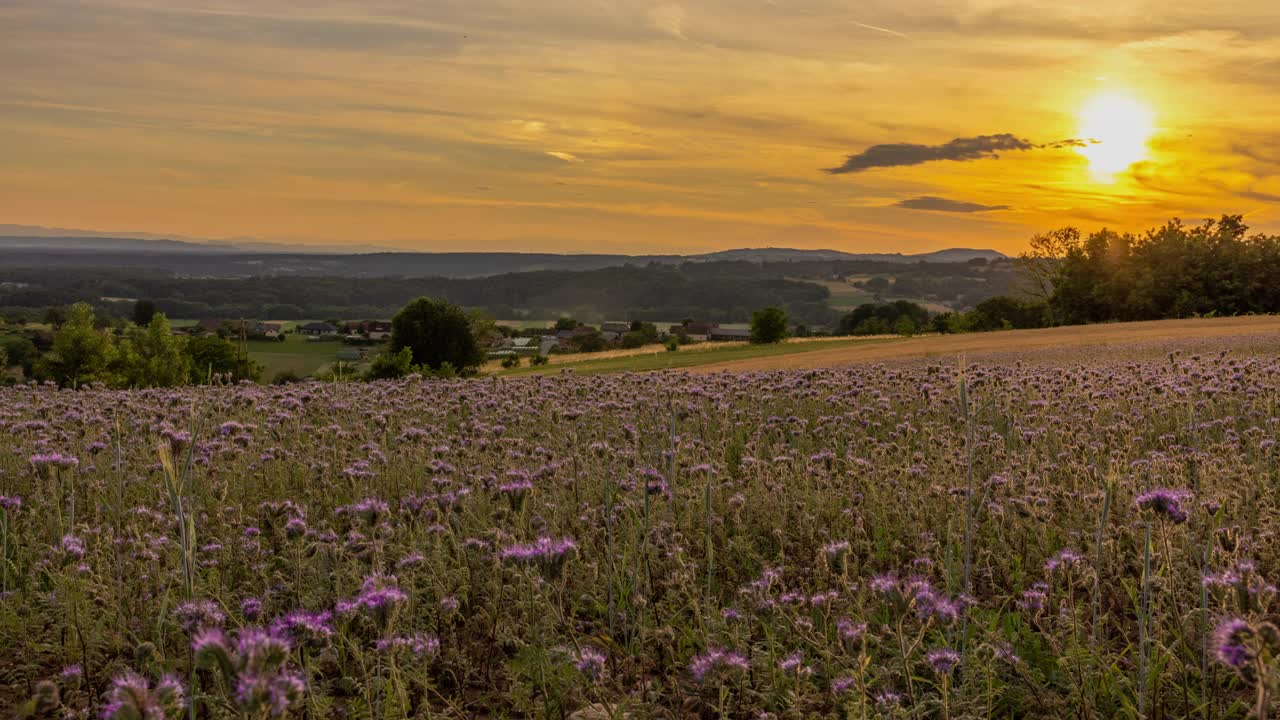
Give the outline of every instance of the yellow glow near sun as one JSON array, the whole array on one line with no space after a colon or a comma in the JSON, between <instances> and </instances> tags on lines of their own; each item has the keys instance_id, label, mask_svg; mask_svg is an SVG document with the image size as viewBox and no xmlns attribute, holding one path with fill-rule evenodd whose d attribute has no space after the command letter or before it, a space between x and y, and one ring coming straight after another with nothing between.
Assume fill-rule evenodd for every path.
<instances>
[{"instance_id":1,"label":"yellow glow near sun","mask_svg":"<svg viewBox=\"0 0 1280 720\"><path fill-rule=\"evenodd\" d=\"M1090 171L1096 180L1109 182L1114 180L1117 174L1147 157L1149 140L1154 131L1154 116L1149 107L1128 94L1120 92L1106 92L1092 97L1079 111L1079 137L1088 144L1076 150L1088 159Z\"/></svg>"}]
</instances>

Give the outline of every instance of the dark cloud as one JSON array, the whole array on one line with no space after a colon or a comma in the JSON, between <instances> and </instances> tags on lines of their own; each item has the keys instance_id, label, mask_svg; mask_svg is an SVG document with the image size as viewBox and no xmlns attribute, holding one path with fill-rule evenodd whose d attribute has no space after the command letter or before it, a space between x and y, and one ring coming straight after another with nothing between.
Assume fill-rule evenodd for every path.
<instances>
[{"instance_id":1,"label":"dark cloud","mask_svg":"<svg viewBox=\"0 0 1280 720\"><path fill-rule=\"evenodd\" d=\"M859 172L874 168L908 166L943 160L963 161L998 157L997 151L1023 151L1035 148L1035 144L1007 133L966 138L957 138L941 145L929 145L902 143L875 145L860 153L848 156L843 165L823 170L830 174L841 174Z\"/></svg>"},{"instance_id":2,"label":"dark cloud","mask_svg":"<svg viewBox=\"0 0 1280 720\"><path fill-rule=\"evenodd\" d=\"M899 143L875 145L857 154L849 156L841 166L823 169L825 173L836 174L855 173L874 168L910 166L942 160L965 161L999 157L998 153L1002 151L1025 151L1037 149L1056 149L1068 147L1080 147L1092 142L1078 139L1069 139L1043 144L1036 144L1009 133L1001 133L965 138L957 138L940 145L930 145Z\"/></svg>"},{"instance_id":3,"label":"dark cloud","mask_svg":"<svg viewBox=\"0 0 1280 720\"><path fill-rule=\"evenodd\" d=\"M922 196L903 200L893 204L897 207L916 210L962 213L971 213L986 212L1011 209L1006 205L987 205L932 196Z\"/></svg>"},{"instance_id":4,"label":"dark cloud","mask_svg":"<svg viewBox=\"0 0 1280 720\"><path fill-rule=\"evenodd\" d=\"M1037 147L1049 149L1075 148L1086 147L1094 144L1098 144L1100 141L1096 139L1079 139L1073 138L1047 143Z\"/></svg>"}]
</instances>

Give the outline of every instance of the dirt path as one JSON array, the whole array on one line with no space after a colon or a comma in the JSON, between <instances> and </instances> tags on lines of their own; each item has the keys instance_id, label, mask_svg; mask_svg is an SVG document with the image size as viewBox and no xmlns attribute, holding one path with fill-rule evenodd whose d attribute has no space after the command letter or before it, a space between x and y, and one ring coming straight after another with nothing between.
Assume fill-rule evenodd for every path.
<instances>
[{"instance_id":1,"label":"dirt path","mask_svg":"<svg viewBox=\"0 0 1280 720\"><path fill-rule=\"evenodd\" d=\"M1256 335L1275 335L1276 347L1280 350L1280 316L1251 316L1245 317L1173 320L1096 325L910 338L861 346L848 346L787 355L744 359L689 368L690 372L706 373L724 371L738 372L781 369L803 369L838 366L896 359L940 356L977 355L1010 351L1043 351L1049 354L1056 349L1064 349L1150 342L1222 338Z\"/></svg>"}]
</instances>

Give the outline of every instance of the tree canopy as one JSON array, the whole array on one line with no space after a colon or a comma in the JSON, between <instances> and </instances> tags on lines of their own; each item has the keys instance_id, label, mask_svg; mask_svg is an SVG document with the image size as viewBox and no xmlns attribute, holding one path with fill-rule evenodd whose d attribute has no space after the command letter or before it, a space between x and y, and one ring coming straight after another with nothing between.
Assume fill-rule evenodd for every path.
<instances>
[{"instance_id":1,"label":"tree canopy","mask_svg":"<svg viewBox=\"0 0 1280 720\"><path fill-rule=\"evenodd\" d=\"M781 342L787 335L788 317L783 309L776 307L767 307L754 312L752 316L750 341L755 344L768 344Z\"/></svg>"},{"instance_id":2,"label":"tree canopy","mask_svg":"<svg viewBox=\"0 0 1280 720\"><path fill-rule=\"evenodd\" d=\"M1042 289L1054 325L1124 320L1146 320L1215 314L1229 315L1280 311L1280 240L1280 236L1250 235L1241 215L1228 215L1190 227L1177 219L1139 235L1103 229L1086 236L1069 227L1037 238L1032 251L1019 258L1025 272Z\"/></svg>"},{"instance_id":3,"label":"tree canopy","mask_svg":"<svg viewBox=\"0 0 1280 720\"><path fill-rule=\"evenodd\" d=\"M77 303L69 308L55 336L52 349L40 362L41 372L62 385L75 387L88 382L110 380L111 365L117 352L112 336L95 328L95 316L92 307L85 303Z\"/></svg>"},{"instance_id":4,"label":"tree canopy","mask_svg":"<svg viewBox=\"0 0 1280 720\"><path fill-rule=\"evenodd\" d=\"M411 351L414 364L439 372L446 364L461 372L472 372L484 363L485 355L473 333L471 319L462 308L446 301L423 297L409 303L395 315L392 321L391 351L395 353L407 347Z\"/></svg>"}]
</instances>

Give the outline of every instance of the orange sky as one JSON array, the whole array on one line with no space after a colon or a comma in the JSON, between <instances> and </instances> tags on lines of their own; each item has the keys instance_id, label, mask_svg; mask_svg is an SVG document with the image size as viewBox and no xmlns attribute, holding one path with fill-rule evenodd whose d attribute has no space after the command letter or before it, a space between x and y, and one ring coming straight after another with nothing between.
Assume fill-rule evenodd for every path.
<instances>
[{"instance_id":1,"label":"orange sky","mask_svg":"<svg viewBox=\"0 0 1280 720\"><path fill-rule=\"evenodd\" d=\"M1254 229L1280 232L1280 4L1269 0L1054 1L948 0L708 0L681 2L523 0L6 0L0 14L0 223L447 250L679 253L762 245L912 252L963 245L1018 252L1032 232L1068 224L1140 229L1178 215L1191 221L1225 212L1243 213Z\"/></svg>"}]
</instances>

